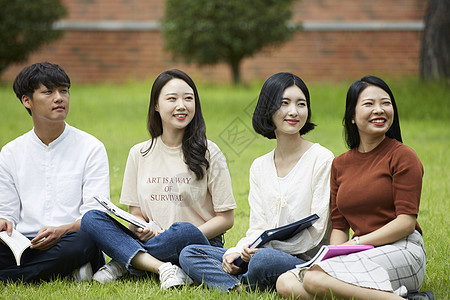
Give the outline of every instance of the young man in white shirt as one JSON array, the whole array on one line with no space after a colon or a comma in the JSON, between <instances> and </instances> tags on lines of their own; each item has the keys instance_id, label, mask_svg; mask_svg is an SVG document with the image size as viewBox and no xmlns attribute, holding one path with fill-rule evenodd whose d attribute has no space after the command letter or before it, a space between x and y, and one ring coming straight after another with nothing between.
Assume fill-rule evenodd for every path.
<instances>
[{"instance_id":1,"label":"young man in white shirt","mask_svg":"<svg viewBox=\"0 0 450 300\"><path fill-rule=\"evenodd\" d=\"M24 68L16 77L13 87L16 95L32 117L35 128L5 145L0 152L0 231L5 231L10 235L13 228L32 240L32 245L22 256L20 268L17 266L11 250L0 242L0 280L5 283L9 281L21 281L25 282L47 280L57 276L64 277L71 274L78 281L92 280L92 273L104 264L104 258L94 242L88 235L79 229L82 215L91 209L102 209L92 196L101 195L109 198L109 169L107 155L104 145L94 137L82 131L68 125L65 121L69 108L69 97L70 79L59 65L48 63L38 63Z\"/></svg>"}]
</instances>

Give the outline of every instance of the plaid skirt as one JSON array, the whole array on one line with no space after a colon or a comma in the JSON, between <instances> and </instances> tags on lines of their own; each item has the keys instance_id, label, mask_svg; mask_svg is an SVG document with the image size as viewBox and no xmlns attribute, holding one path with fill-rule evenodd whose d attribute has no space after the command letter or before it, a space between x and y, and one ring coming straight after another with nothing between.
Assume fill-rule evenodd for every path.
<instances>
[{"instance_id":1,"label":"plaid skirt","mask_svg":"<svg viewBox=\"0 0 450 300\"><path fill-rule=\"evenodd\" d=\"M421 235L417 230L414 233L394 243L381 246L369 250L342 256L334 257L317 263L327 274L342 281L358 286L392 292L402 286L405 286L409 292L418 291L421 286L425 276L426 256L423 245L423 240ZM291 270L301 281L305 268L301 269L296 269Z\"/></svg>"}]
</instances>

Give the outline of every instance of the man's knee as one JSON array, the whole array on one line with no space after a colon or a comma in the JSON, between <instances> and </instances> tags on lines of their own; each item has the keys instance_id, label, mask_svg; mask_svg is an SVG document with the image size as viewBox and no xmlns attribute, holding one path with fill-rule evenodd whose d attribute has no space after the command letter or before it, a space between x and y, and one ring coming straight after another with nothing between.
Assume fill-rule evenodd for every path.
<instances>
[{"instance_id":1,"label":"man's knee","mask_svg":"<svg viewBox=\"0 0 450 300\"><path fill-rule=\"evenodd\" d=\"M66 255L75 256L89 256L98 251L99 251L96 245L94 240L91 238L89 234L80 230L75 231L71 231L61 238L60 243L61 255L68 256Z\"/></svg>"}]
</instances>

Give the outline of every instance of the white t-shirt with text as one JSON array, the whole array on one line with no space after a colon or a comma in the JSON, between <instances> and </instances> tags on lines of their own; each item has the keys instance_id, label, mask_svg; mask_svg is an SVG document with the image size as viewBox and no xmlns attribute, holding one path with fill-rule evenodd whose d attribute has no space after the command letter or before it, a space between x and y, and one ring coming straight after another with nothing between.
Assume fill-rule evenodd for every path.
<instances>
[{"instance_id":1,"label":"white t-shirt with text","mask_svg":"<svg viewBox=\"0 0 450 300\"><path fill-rule=\"evenodd\" d=\"M200 226L215 216L215 212L222 212L236 208L236 204L233 196L230 176L227 166L225 157L216 144L208 140L208 149L206 156L210 164L204 175L203 179L197 180L195 175L184 161L182 147L167 147L160 138L156 138L153 147L144 157L142 152L149 148L151 140L137 144L130 149L124 176L120 203L139 207L147 221L152 220L162 228L167 229L175 222L189 222L196 226Z\"/></svg>"}]
</instances>

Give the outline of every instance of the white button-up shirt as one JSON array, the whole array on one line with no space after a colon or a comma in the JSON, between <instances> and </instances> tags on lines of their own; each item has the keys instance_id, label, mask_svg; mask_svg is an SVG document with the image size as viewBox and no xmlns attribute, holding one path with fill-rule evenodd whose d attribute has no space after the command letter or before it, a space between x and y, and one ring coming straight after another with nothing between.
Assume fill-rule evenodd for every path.
<instances>
[{"instance_id":1,"label":"white button-up shirt","mask_svg":"<svg viewBox=\"0 0 450 300\"><path fill-rule=\"evenodd\" d=\"M109 168L106 150L103 144L96 138L84 132L66 124L64 132L55 140L46 146L32 130L12 141L3 147L0 153L0 216L12 222L18 231L29 237L34 237L43 226L58 226L72 223L81 218L84 213L91 209L102 209L92 196L101 195L109 198Z\"/></svg>"}]
</instances>

